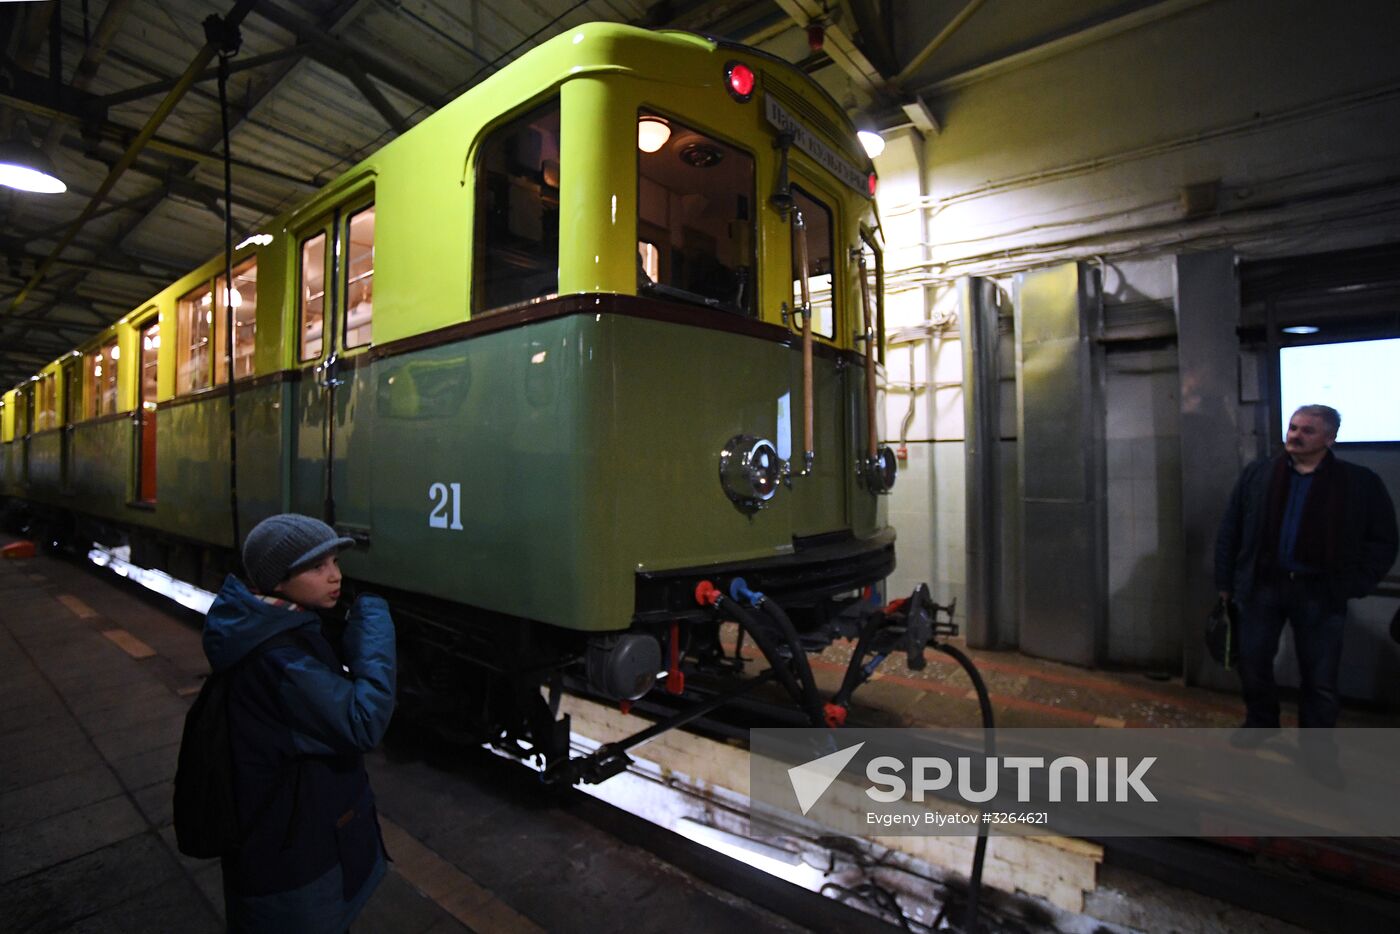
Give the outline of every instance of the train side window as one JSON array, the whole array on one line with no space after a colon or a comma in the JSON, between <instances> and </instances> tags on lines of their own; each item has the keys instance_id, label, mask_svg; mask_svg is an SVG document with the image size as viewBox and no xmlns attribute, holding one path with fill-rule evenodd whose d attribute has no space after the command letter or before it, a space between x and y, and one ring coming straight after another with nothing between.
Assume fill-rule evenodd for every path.
<instances>
[{"instance_id":1,"label":"train side window","mask_svg":"<svg viewBox=\"0 0 1400 934\"><path fill-rule=\"evenodd\" d=\"M753 155L672 119L641 111L638 124L664 125L669 132L647 140L638 139L638 288L640 293L703 305L749 316L754 309L755 177Z\"/></svg>"},{"instance_id":2,"label":"train side window","mask_svg":"<svg viewBox=\"0 0 1400 934\"><path fill-rule=\"evenodd\" d=\"M57 407L55 374L51 372L40 378L37 388L37 408L36 430L40 431L57 427Z\"/></svg>"},{"instance_id":3,"label":"train side window","mask_svg":"<svg viewBox=\"0 0 1400 934\"><path fill-rule=\"evenodd\" d=\"M206 282L180 298L176 310L176 392L180 395L208 388L213 385L213 291Z\"/></svg>"},{"instance_id":4,"label":"train side window","mask_svg":"<svg viewBox=\"0 0 1400 934\"><path fill-rule=\"evenodd\" d=\"M560 105L556 99L490 132L480 146L476 173L474 309L481 312L548 297L558 293L560 137Z\"/></svg>"},{"instance_id":5,"label":"train side window","mask_svg":"<svg viewBox=\"0 0 1400 934\"><path fill-rule=\"evenodd\" d=\"M118 342L114 339L88 355L84 372L85 415L90 418L117 413L117 362L119 358Z\"/></svg>"},{"instance_id":6,"label":"train side window","mask_svg":"<svg viewBox=\"0 0 1400 934\"><path fill-rule=\"evenodd\" d=\"M346 246L344 344L347 349L371 344L372 307L373 297L375 208L371 205L352 214L346 222L345 233Z\"/></svg>"},{"instance_id":7,"label":"train side window","mask_svg":"<svg viewBox=\"0 0 1400 934\"><path fill-rule=\"evenodd\" d=\"M303 240L301 248L301 267L299 293L299 361L318 359L322 351L325 310L325 270L326 236L324 232Z\"/></svg>"},{"instance_id":8,"label":"train side window","mask_svg":"<svg viewBox=\"0 0 1400 934\"><path fill-rule=\"evenodd\" d=\"M256 320L257 282L256 258L252 258L233 269L233 288L230 293L225 287L226 278L222 275L216 280L214 317L215 349L214 356L218 363L215 383L223 383L227 377L226 348L227 311L225 305L225 292L232 303L234 315L234 338L235 380L253 375Z\"/></svg>"},{"instance_id":9,"label":"train side window","mask_svg":"<svg viewBox=\"0 0 1400 934\"><path fill-rule=\"evenodd\" d=\"M834 337L833 302L834 278L834 249L832 216L830 208L794 184L791 189L796 209L801 212L805 224L808 265L808 280L813 319L812 324L813 333L829 338ZM800 305L800 272L796 241L796 228L794 224L792 256L792 308Z\"/></svg>"}]
</instances>

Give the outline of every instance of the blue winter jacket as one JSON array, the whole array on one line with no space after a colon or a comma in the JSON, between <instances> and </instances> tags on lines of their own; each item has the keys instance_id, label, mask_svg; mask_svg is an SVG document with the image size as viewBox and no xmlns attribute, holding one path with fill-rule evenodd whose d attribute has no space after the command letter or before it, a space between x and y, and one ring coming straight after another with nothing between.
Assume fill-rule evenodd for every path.
<instances>
[{"instance_id":1,"label":"blue winter jacket","mask_svg":"<svg viewBox=\"0 0 1400 934\"><path fill-rule=\"evenodd\" d=\"M222 859L229 931L344 932L385 873L384 854L363 754L381 741L394 707L396 664L394 628L386 602L377 596L361 595L349 613L340 658L323 635L315 612L271 605L258 598L237 578L230 575L208 613L202 640L213 672L229 670L274 635L292 634L237 668L228 700L236 801L244 842L237 852Z\"/></svg>"}]
</instances>

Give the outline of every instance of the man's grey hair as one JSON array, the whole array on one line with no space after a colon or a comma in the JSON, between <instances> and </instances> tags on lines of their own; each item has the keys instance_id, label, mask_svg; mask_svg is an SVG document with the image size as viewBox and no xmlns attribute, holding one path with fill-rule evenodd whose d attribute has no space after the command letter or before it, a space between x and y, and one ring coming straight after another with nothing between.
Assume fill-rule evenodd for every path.
<instances>
[{"instance_id":1,"label":"man's grey hair","mask_svg":"<svg viewBox=\"0 0 1400 934\"><path fill-rule=\"evenodd\" d=\"M1329 427L1334 438L1337 434L1341 423L1341 415L1336 409L1326 405L1318 404L1301 405L1293 414L1305 414L1322 419Z\"/></svg>"}]
</instances>

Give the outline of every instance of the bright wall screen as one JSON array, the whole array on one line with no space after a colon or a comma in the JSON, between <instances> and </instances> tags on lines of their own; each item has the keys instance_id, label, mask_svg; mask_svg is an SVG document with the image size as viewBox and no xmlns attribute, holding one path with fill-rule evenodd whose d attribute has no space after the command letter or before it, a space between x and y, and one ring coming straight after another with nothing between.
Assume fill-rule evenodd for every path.
<instances>
[{"instance_id":1,"label":"bright wall screen","mask_svg":"<svg viewBox=\"0 0 1400 934\"><path fill-rule=\"evenodd\" d=\"M1287 347L1279 350L1283 422L1282 429L1285 434L1289 417L1299 406L1310 404L1330 405L1341 413L1342 422L1337 441L1342 442L1400 441L1400 338Z\"/></svg>"}]
</instances>

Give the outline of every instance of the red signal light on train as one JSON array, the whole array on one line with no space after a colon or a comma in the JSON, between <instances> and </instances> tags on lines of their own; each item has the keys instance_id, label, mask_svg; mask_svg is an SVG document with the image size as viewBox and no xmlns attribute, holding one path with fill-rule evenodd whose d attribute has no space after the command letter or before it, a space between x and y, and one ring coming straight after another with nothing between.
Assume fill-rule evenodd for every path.
<instances>
[{"instance_id":1,"label":"red signal light on train","mask_svg":"<svg viewBox=\"0 0 1400 934\"><path fill-rule=\"evenodd\" d=\"M751 98L756 85L756 76L752 69L740 62L731 62L726 65L726 86L732 97L741 102L746 102Z\"/></svg>"},{"instance_id":2,"label":"red signal light on train","mask_svg":"<svg viewBox=\"0 0 1400 934\"><path fill-rule=\"evenodd\" d=\"M876 173L872 172L868 174L867 181L867 185L870 197L875 197L877 188L877 178Z\"/></svg>"}]
</instances>

